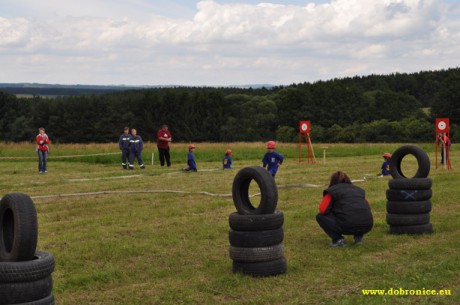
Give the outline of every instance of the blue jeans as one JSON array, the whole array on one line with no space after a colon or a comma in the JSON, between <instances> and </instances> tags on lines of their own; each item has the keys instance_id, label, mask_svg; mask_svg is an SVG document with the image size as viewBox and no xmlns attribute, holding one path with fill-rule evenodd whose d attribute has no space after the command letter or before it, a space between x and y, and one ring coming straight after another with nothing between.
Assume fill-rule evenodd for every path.
<instances>
[{"instance_id":1,"label":"blue jeans","mask_svg":"<svg viewBox=\"0 0 460 305\"><path fill-rule=\"evenodd\" d=\"M39 170L40 172L47 171L47 151L44 151L38 150L39 164L38 163Z\"/></svg>"}]
</instances>

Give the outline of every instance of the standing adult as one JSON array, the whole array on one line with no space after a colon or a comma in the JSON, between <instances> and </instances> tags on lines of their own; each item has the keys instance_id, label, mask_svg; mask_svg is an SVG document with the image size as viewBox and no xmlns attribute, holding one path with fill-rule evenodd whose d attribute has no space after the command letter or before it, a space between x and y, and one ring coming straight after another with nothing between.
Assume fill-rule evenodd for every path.
<instances>
[{"instance_id":1,"label":"standing adult","mask_svg":"<svg viewBox=\"0 0 460 305\"><path fill-rule=\"evenodd\" d=\"M159 131L158 129L157 136L157 145L159 153L160 163L162 167L165 165L165 160L168 167L172 166L171 165L170 158L170 151L169 153L170 148L169 144L171 141L171 134L166 124L165 123Z\"/></svg>"},{"instance_id":2,"label":"standing adult","mask_svg":"<svg viewBox=\"0 0 460 305\"><path fill-rule=\"evenodd\" d=\"M444 157L446 157L446 164L448 164L450 149L450 147L451 143L449 138L446 133L439 133L438 136L438 138L441 143L441 164L444 164Z\"/></svg>"},{"instance_id":3,"label":"standing adult","mask_svg":"<svg viewBox=\"0 0 460 305\"><path fill-rule=\"evenodd\" d=\"M145 169L145 165L144 165L142 157L143 143L141 136L137 135L137 130L133 128L131 131L130 149L129 160L129 169L132 170L134 169L134 159L137 158L139 165L141 169Z\"/></svg>"},{"instance_id":4,"label":"standing adult","mask_svg":"<svg viewBox=\"0 0 460 305\"><path fill-rule=\"evenodd\" d=\"M125 127L124 129L124 133L120 136L119 141L119 149L121 150L122 154L122 165L123 169L127 169L128 165L127 161L129 157L130 147L130 142L132 137L130 133L129 132L129 127Z\"/></svg>"},{"instance_id":5,"label":"standing adult","mask_svg":"<svg viewBox=\"0 0 460 305\"><path fill-rule=\"evenodd\" d=\"M38 162L39 174L46 173L47 173L47 154L49 149L48 145L50 144L50 140L46 133L45 132L45 128L41 127L39 129L39 133L36 137L36 142L37 146L36 150L38 155Z\"/></svg>"}]
</instances>

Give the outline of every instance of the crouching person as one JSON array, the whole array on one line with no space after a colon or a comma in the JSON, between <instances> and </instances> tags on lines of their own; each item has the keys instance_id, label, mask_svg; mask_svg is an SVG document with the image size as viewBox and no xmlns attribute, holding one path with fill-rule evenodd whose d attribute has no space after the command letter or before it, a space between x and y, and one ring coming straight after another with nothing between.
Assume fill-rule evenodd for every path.
<instances>
[{"instance_id":1,"label":"crouching person","mask_svg":"<svg viewBox=\"0 0 460 305\"><path fill-rule=\"evenodd\" d=\"M352 184L350 178L343 172L339 171L332 174L329 186L323 193L323 198L319 206L320 213L316 217L318 223L321 227L329 236L332 240L331 246L335 247L339 246L342 247L346 245L343 235L354 235L354 243L360 245L363 241L363 236L371 230L373 226L373 218L370 207L366 199L364 190Z\"/></svg>"}]
</instances>

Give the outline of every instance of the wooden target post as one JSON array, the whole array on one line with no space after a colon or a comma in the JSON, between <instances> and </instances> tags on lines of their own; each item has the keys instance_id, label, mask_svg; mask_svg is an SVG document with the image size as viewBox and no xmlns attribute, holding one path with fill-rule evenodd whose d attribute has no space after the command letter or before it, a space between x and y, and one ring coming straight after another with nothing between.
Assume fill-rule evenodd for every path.
<instances>
[{"instance_id":1,"label":"wooden target post","mask_svg":"<svg viewBox=\"0 0 460 305\"><path fill-rule=\"evenodd\" d=\"M303 142L305 139L305 143L307 147L307 162L310 163L315 164L316 160L310 136L311 126L310 121L300 121L299 126L299 139L298 150L299 162L303 161L302 160L302 150Z\"/></svg>"},{"instance_id":2,"label":"wooden target post","mask_svg":"<svg viewBox=\"0 0 460 305\"><path fill-rule=\"evenodd\" d=\"M443 161L444 159L443 165L444 169L451 170L450 149L450 127L449 118L436 118L436 132L435 147L436 155L435 159L436 165L436 170L438 167L438 150L441 146L441 157Z\"/></svg>"}]
</instances>

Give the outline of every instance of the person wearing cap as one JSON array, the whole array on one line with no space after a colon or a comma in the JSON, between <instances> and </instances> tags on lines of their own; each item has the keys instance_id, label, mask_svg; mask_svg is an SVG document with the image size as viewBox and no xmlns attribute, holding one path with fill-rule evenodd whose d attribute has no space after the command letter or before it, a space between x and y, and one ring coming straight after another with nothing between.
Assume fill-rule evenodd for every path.
<instances>
[{"instance_id":1,"label":"person wearing cap","mask_svg":"<svg viewBox=\"0 0 460 305\"><path fill-rule=\"evenodd\" d=\"M346 245L343 235L353 235L355 244L359 245L363 243L363 236L371 230L373 226L373 218L369 204L366 199L364 190L352 184L350 179L343 171L337 171L332 174L328 188L323 191L323 198L319 206L319 212L316 217L318 224L332 240L331 247L342 247Z\"/></svg>"},{"instance_id":2,"label":"person wearing cap","mask_svg":"<svg viewBox=\"0 0 460 305\"><path fill-rule=\"evenodd\" d=\"M50 140L46 133L45 132L45 128L41 127L39 129L39 133L36 137L36 145L37 143L36 151L38 155L39 159L38 160L38 164L39 174L46 173L47 173L47 156L49 149L48 145L50 144Z\"/></svg>"},{"instance_id":3,"label":"person wearing cap","mask_svg":"<svg viewBox=\"0 0 460 305\"><path fill-rule=\"evenodd\" d=\"M389 176L390 174L390 166L391 154L387 152L383 154L384 162L382 163L381 170L381 174L379 174L380 177Z\"/></svg>"},{"instance_id":4,"label":"person wearing cap","mask_svg":"<svg viewBox=\"0 0 460 305\"><path fill-rule=\"evenodd\" d=\"M171 142L172 138L171 134L168 128L168 125L164 124L160 130L158 130L157 135L157 146L159 153L159 155L160 163L162 167L165 165L165 160L166 164L169 168L171 166L170 157L170 151L169 153L170 148L169 143Z\"/></svg>"},{"instance_id":5,"label":"person wearing cap","mask_svg":"<svg viewBox=\"0 0 460 305\"><path fill-rule=\"evenodd\" d=\"M131 134L129 132L129 127L125 127L124 129L124 133L119 137L119 149L121 150L122 154L122 165L123 169L127 169L128 165L127 161L129 157L130 151L130 142L132 138Z\"/></svg>"},{"instance_id":6,"label":"person wearing cap","mask_svg":"<svg viewBox=\"0 0 460 305\"><path fill-rule=\"evenodd\" d=\"M276 143L273 141L269 141L266 143L267 151L262 160L263 166L265 169L266 167L268 171L274 178L278 170L279 165L281 165L284 159L284 156L275 151L276 147Z\"/></svg>"},{"instance_id":7,"label":"person wearing cap","mask_svg":"<svg viewBox=\"0 0 460 305\"><path fill-rule=\"evenodd\" d=\"M196 148L194 144L191 144L187 146L189 151L187 157L187 167L182 170L187 171L197 172L197 166L194 157L194 153L193 155L195 148Z\"/></svg>"},{"instance_id":8,"label":"person wearing cap","mask_svg":"<svg viewBox=\"0 0 460 305\"><path fill-rule=\"evenodd\" d=\"M232 169L232 157L231 159L232 151L229 149L227 149L223 160L223 169Z\"/></svg>"},{"instance_id":9,"label":"person wearing cap","mask_svg":"<svg viewBox=\"0 0 460 305\"><path fill-rule=\"evenodd\" d=\"M144 165L142 157L143 143L141 136L137 135L137 130L133 128L131 131L131 135L132 135L130 142L129 166L129 169L132 170L134 169L134 159L137 158L138 162L139 165L141 169L145 169L145 165Z\"/></svg>"}]
</instances>

